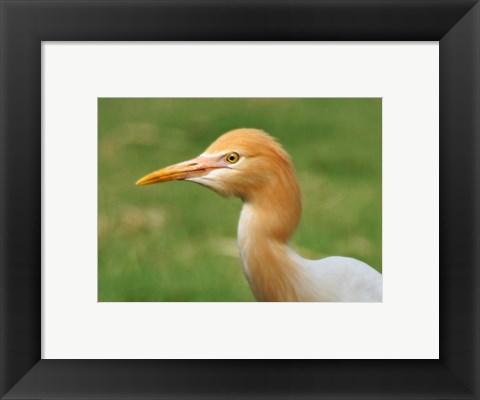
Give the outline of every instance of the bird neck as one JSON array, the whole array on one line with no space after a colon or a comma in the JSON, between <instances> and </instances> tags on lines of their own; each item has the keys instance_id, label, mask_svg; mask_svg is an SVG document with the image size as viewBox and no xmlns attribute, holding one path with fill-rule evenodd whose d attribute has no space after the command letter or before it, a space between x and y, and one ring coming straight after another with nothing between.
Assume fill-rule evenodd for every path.
<instances>
[{"instance_id":1,"label":"bird neck","mask_svg":"<svg viewBox=\"0 0 480 400\"><path fill-rule=\"evenodd\" d=\"M291 256L292 252L288 246L288 242L300 219L301 207L300 194L297 182L294 178L289 187L276 184L264 188L263 192L245 202L240 216L238 236L241 257L245 273L255 296L260 301L298 301L297 289L299 278L299 267Z\"/></svg>"}]
</instances>

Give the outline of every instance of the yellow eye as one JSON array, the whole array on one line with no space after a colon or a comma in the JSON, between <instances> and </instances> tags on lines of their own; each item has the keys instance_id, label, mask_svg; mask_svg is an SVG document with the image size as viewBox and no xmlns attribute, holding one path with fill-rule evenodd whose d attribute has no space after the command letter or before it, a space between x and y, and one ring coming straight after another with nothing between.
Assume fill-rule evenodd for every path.
<instances>
[{"instance_id":1,"label":"yellow eye","mask_svg":"<svg viewBox=\"0 0 480 400\"><path fill-rule=\"evenodd\" d=\"M235 152L231 152L225 156L225 160L229 163L232 164L236 163L239 159L240 158L239 154Z\"/></svg>"}]
</instances>

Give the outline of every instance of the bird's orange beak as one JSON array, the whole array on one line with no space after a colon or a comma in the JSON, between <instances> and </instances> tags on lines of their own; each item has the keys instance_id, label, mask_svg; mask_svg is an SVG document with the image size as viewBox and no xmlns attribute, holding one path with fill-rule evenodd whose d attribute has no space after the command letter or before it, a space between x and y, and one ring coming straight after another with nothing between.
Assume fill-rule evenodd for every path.
<instances>
[{"instance_id":1,"label":"bird's orange beak","mask_svg":"<svg viewBox=\"0 0 480 400\"><path fill-rule=\"evenodd\" d=\"M153 172L145 176L136 182L136 185L141 186L176 180L183 180L204 175L213 169L221 168L225 167L224 162L210 157L203 157L201 156L194 159L170 166Z\"/></svg>"}]
</instances>

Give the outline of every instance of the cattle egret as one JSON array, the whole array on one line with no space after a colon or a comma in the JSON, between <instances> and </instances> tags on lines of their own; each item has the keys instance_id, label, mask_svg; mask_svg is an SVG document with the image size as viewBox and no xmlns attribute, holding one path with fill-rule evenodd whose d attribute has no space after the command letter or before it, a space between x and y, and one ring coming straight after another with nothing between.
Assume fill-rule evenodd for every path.
<instances>
[{"instance_id":1,"label":"cattle egret","mask_svg":"<svg viewBox=\"0 0 480 400\"><path fill-rule=\"evenodd\" d=\"M334 256L315 261L304 259L289 247L288 243L298 224L301 212L301 199L299 187L289 155L273 137L258 129L237 129L224 134L209 146L205 152L196 158L155 171L140 179L136 184L143 185L176 180L187 180L203 185L226 197L235 196L244 201L238 227L238 243L244 271L254 295L258 301L351 302L382 302L382 275L370 266L356 259Z\"/></svg>"}]
</instances>

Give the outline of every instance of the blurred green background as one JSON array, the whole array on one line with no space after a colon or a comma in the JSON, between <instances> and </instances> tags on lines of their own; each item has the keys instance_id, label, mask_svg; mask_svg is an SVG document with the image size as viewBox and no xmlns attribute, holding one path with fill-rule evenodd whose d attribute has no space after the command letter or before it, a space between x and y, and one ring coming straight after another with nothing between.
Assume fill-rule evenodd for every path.
<instances>
[{"instance_id":1,"label":"blurred green background","mask_svg":"<svg viewBox=\"0 0 480 400\"><path fill-rule=\"evenodd\" d=\"M362 260L381 272L382 194L381 133L382 99L182 99L100 98L98 102L98 179L98 301L255 301L243 273L236 243L236 233L241 201L237 199L225 199L210 190L190 182L172 182L137 188L134 182L153 170L197 156L222 133L238 127L260 128L276 137L292 157L302 191L303 207L302 220L292 240L292 245L303 257L316 259L331 255L349 256Z\"/></svg>"}]
</instances>

